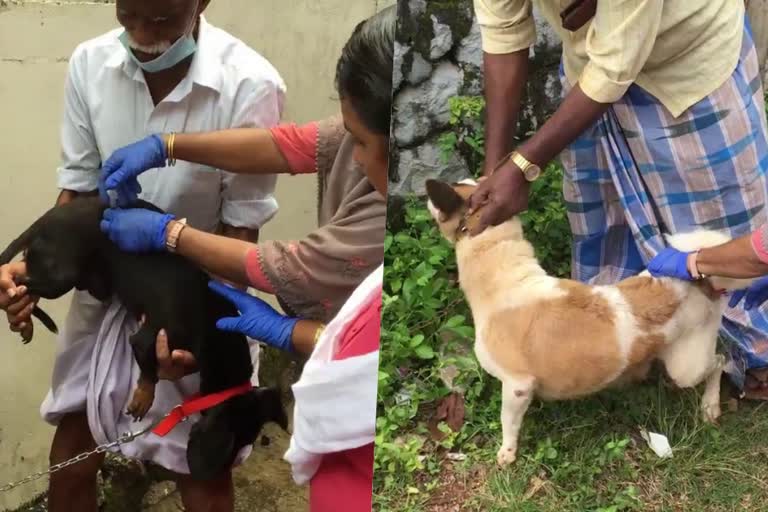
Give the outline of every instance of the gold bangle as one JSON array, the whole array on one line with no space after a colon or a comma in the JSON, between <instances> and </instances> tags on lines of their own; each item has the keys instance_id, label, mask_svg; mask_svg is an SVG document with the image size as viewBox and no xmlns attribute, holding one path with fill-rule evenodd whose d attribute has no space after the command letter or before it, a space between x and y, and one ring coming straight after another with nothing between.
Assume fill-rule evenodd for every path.
<instances>
[{"instance_id":1,"label":"gold bangle","mask_svg":"<svg viewBox=\"0 0 768 512\"><path fill-rule=\"evenodd\" d=\"M171 132L168 138L167 146L168 162L168 166L175 166L176 160L174 154L175 132Z\"/></svg>"},{"instance_id":2,"label":"gold bangle","mask_svg":"<svg viewBox=\"0 0 768 512\"><path fill-rule=\"evenodd\" d=\"M317 343L321 335L325 328L325 325L321 324L316 330L313 341L313 345L314 347Z\"/></svg>"}]
</instances>

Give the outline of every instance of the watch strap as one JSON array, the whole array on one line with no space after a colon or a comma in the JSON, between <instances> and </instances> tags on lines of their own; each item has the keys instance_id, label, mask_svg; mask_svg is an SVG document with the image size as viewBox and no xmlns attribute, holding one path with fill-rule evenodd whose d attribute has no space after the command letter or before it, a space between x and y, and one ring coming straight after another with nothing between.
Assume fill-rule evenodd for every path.
<instances>
[{"instance_id":1,"label":"watch strap","mask_svg":"<svg viewBox=\"0 0 768 512\"><path fill-rule=\"evenodd\" d=\"M186 226L187 219L183 217L183 219L172 221L172 225L166 241L166 246L169 252L174 253L176 252L179 237L181 232Z\"/></svg>"}]
</instances>

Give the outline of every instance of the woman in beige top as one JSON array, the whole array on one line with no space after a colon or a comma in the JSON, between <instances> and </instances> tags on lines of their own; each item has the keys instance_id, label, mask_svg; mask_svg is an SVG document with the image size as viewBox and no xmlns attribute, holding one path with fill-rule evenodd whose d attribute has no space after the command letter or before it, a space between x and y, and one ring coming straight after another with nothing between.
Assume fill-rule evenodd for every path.
<instances>
[{"instance_id":1,"label":"woman in beige top","mask_svg":"<svg viewBox=\"0 0 768 512\"><path fill-rule=\"evenodd\" d=\"M563 41L562 76L563 102L550 119L507 158L527 77L528 53L536 38L531 0L474 0L484 49L487 110L486 180L472 198L472 208L483 208L483 222L474 235L526 209L530 184L559 153L565 170L564 195L573 236L572 275L577 280L593 283L610 283L640 272L666 245L663 234L703 228L722 230L735 238L755 230L766 221L768 150L763 94L755 49L742 0L618 0L536 1L536 5ZM763 306L746 310L742 302L725 314L722 335L733 343L735 384L743 385L744 370L768 367L768 354L761 351L768 339L768 310Z\"/></svg>"}]
</instances>

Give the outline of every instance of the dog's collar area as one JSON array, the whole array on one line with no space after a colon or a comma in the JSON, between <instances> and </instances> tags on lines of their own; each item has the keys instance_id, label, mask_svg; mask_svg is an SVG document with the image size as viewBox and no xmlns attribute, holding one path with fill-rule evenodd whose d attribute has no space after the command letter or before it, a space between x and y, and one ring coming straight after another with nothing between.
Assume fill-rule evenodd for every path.
<instances>
[{"instance_id":1,"label":"dog's collar area","mask_svg":"<svg viewBox=\"0 0 768 512\"><path fill-rule=\"evenodd\" d=\"M481 208L470 215L467 210L461 217L458 224L455 235L455 238L457 241L465 237L469 237L470 227L467 223L471 220L480 218L480 214Z\"/></svg>"},{"instance_id":2,"label":"dog's collar area","mask_svg":"<svg viewBox=\"0 0 768 512\"><path fill-rule=\"evenodd\" d=\"M251 382L249 381L238 386L214 393L202 396L198 394L192 396L186 399L182 404L175 407L168 414L159 424L152 429L152 433L157 435L163 437L172 431L178 424L183 422L190 416L216 406L233 397L247 393L253 389Z\"/></svg>"}]
</instances>

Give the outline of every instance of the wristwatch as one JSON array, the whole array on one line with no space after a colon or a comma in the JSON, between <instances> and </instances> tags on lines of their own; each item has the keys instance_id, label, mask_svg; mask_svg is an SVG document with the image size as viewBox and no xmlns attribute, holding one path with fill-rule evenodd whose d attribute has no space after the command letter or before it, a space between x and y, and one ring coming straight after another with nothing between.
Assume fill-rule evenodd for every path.
<instances>
[{"instance_id":1,"label":"wristwatch","mask_svg":"<svg viewBox=\"0 0 768 512\"><path fill-rule=\"evenodd\" d=\"M541 174L541 168L537 165L529 161L519 153L515 151L510 157L511 161L520 168L525 178L528 182L532 182L539 178Z\"/></svg>"},{"instance_id":2,"label":"wristwatch","mask_svg":"<svg viewBox=\"0 0 768 512\"><path fill-rule=\"evenodd\" d=\"M166 241L166 247L169 252L174 253L176 252L179 237L181 232L186 225L187 219L183 218L179 220L171 221L173 225L172 225Z\"/></svg>"}]
</instances>

